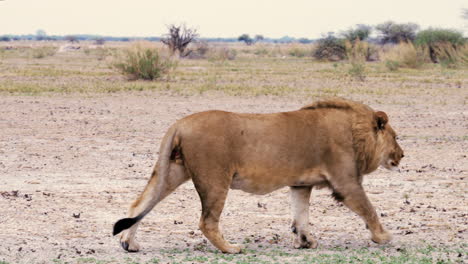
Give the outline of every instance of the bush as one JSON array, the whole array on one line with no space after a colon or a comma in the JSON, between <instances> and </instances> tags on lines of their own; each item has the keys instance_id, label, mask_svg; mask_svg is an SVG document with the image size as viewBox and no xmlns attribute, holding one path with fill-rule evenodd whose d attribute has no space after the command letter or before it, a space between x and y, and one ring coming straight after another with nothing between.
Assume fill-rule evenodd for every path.
<instances>
[{"instance_id":1,"label":"bush","mask_svg":"<svg viewBox=\"0 0 468 264\"><path fill-rule=\"evenodd\" d=\"M11 39L9 36L3 35L5 36L0 36L0 41L4 42L8 42L12 40Z\"/></svg>"},{"instance_id":2,"label":"bush","mask_svg":"<svg viewBox=\"0 0 468 264\"><path fill-rule=\"evenodd\" d=\"M431 61L435 63L439 62L445 58L452 57L447 55L457 56L457 49L465 44L465 39L463 38L463 34L455 30L445 29L434 29L430 29L424 30L418 33L415 42L416 45L425 46L428 48L429 54ZM450 59L456 59L455 57Z\"/></svg>"},{"instance_id":3,"label":"bush","mask_svg":"<svg viewBox=\"0 0 468 264\"><path fill-rule=\"evenodd\" d=\"M385 62L386 66L391 70L395 69L395 71L398 67L415 68L421 68L426 61L428 61L427 52L423 47L416 47L410 43L401 43L394 46L389 50L382 54L381 56Z\"/></svg>"},{"instance_id":4,"label":"bush","mask_svg":"<svg viewBox=\"0 0 468 264\"><path fill-rule=\"evenodd\" d=\"M192 28L187 28L186 24L176 25L173 24L168 26L169 33L165 37L161 39L161 42L167 45L173 56L177 52L180 57L183 57L189 54L184 51L190 43L194 41L199 36L196 29Z\"/></svg>"},{"instance_id":5,"label":"bush","mask_svg":"<svg viewBox=\"0 0 468 264\"><path fill-rule=\"evenodd\" d=\"M416 32L419 28L418 24L410 23L402 24L398 24L392 21L387 22L383 23L376 26L376 30L380 32L381 36L381 41L383 44L388 43L392 43L397 44L401 42L412 42L416 36Z\"/></svg>"},{"instance_id":6,"label":"bush","mask_svg":"<svg viewBox=\"0 0 468 264\"><path fill-rule=\"evenodd\" d=\"M208 55L209 59L214 60L226 61L227 60L233 60L235 59L237 55L237 51L233 49L230 49L226 47L216 47L218 48L211 49L208 53Z\"/></svg>"},{"instance_id":7,"label":"bush","mask_svg":"<svg viewBox=\"0 0 468 264\"><path fill-rule=\"evenodd\" d=\"M364 81L366 76L366 74L365 76L366 71L365 67L364 62L360 61L351 61L350 67L348 70L348 74L353 77L360 81Z\"/></svg>"},{"instance_id":8,"label":"bush","mask_svg":"<svg viewBox=\"0 0 468 264\"><path fill-rule=\"evenodd\" d=\"M254 39L253 39L247 34L242 34L242 35L238 37L238 41L243 41L246 43L244 44L251 45L254 43Z\"/></svg>"},{"instance_id":9,"label":"bush","mask_svg":"<svg viewBox=\"0 0 468 264\"><path fill-rule=\"evenodd\" d=\"M345 42L345 46L347 58L351 60L373 61L379 60L378 59L378 52L377 48L373 45L372 45L367 42L356 39L356 40L352 42L347 40Z\"/></svg>"},{"instance_id":10,"label":"bush","mask_svg":"<svg viewBox=\"0 0 468 264\"><path fill-rule=\"evenodd\" d=\"M125 53L120 57L118 62L114 64L115 68L132 79L137 79L152 80L160 78L164 74L166 74L177 65L170 58L161 56L157 48L151 47L144 47L141 45L137 45L123 52Z\"/></svg>"},{"instance_id":11,"label":"bush","mask_svg":"<svg viewBox=\"0 0 468 264\"><path fill-rule=\"evenodd\" d=\"M398 61L390 60L391 59L387 60L386 59L385 64L386 68L391 71L397 71L399 69L400 65Z\"/></svg>"},{"instance_id":12,"label":"bush","mask_svg":"<svg viewBox=\"0 0 468 264\"><path fill-rule=\"evenodd\" d=\"M351 42L353 42L357 40L362 41L368 38L371 33L372 29L372 27L367 25L362 24L358 24L355 28L348 29L348 30L341 33L342 36L346 39Z\"/></svg>"},{"instance_id":13,"label":"bush","mask_svg":"<svg viewBox=\"0 0 468 264\"><path fill-rule=\"evenodd\" d=\"M313 53L313 57L319 60L324 60L335 61L342 60L346 58L346 50L344 40L337 38L331 34L317 41L317 45Z\"/></svg>"},{"instance_id":14,"label":"bush","mask_svg":"<svg viewBox=\"0 0 468 264\"><path fill-rule=\"evenodd\" d=\"M31 50L31 57L37 59L41 59L46 57L55 55L57 51L57 48L53 47L40 47Z\"/></svg>"},{"instance_id":15,"label":"bush","mask_svg":"<svg viewBox=\"0 0 468 264\"><path fill-rule=\"evenodd\" d=\"M303 58L301 57L311 56L312 52L310 46L308 45L294 45L288 49L288 55L294 57Z\"/></svg>"},{"instance_id":16,"label":"bush","mask_svg":"<svg viewBox=\"0 0 468 264\"><path fill-rule=\"evenodd\" d=\"M202 59L206 58L208 53L210 49L208 42L204 41L198 41L193 45L193 49L192 46L187 53L186 58L193 59Z\"/></svg>"},{"instance_id":17,"label":"bush","mask_svg":"<svg viewBox=\"0 0 468 264\"><path fill-rule=\"evenodd\" d=\"M468 65L468 58L467 47L466 45L457 47L449 43L439 43L431 47L435 58L443 67L452 68L456 68L462 65ZM431 54L431 52L428 53ZM432 61L432 55L431 58Z\"/></svg>"}]
</instances>

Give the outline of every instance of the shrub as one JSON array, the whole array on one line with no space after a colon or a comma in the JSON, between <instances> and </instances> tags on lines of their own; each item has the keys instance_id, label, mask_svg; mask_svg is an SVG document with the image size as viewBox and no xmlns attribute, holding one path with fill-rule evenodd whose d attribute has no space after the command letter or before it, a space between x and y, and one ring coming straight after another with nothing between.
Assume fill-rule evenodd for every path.
<instances>
[{"instance_id":1,"label":"shrub","mask_svg":"<svg viewBox=\"0 0 468 264\"><path fill-rule=\"evenodd\" d=\"M410 23L402 24L398 24L392 21L387 22L383 23L376 26L376 30L380 32L381 36L381 41L383 44L388 43L394 43L396 44L402 42L412 42L416 36L416 32L419 28L418 24Z\"/></svg>"},{"instance_id":2,"label":"shrub","mask_svg":"<svg viewBox=\"0 0 468 264\"><path fill-rule=\"evenodd\" d=\"M357 40L362 41L368 38L371 33L372 29L372 27L367 25L362 24L358 24L355 28L348 29L348 30L341 33L342 36L346 39L351 42L353 42Z\"/></svg>"},{"instance_id":3,"label":"shrub","mask_svg":"<svg viewBox=\"0 0 468 264\"><path fill-rule=\"evenodd\" d=\"M174 61L167 57L161 56L158 50L154 47L143 47L140 43L131 48L126 50L125 50L123 54L114 65L115 68L132 79L137 79L152 80L160 78L163 74L167 74L171 69L175 68L176 65Z\"/></svg>"},{"instance_id":4,"label":"shrub","mask_svg":"<svg viewBox=\"0 0 468 264\"><path fill-rule=\"evenodd\" d=\"M269 50L266 45L260 45L256 47L254 51L254 54L258 56L268 56L270 52L269 51Z\"/></svg>"},{"instance_id":5,"label":"shrub","mask_svg":"<svg viewBox=\"0 0 468 264\"><path fill-rule=\"evenodd\" d=\"M216 47L218 48L211 49L208 54L209 59L214 60L218 60L222 61L229 60L233 60L235 59L237 55L237 51L233 49L230 49L226 47Z\"/></svg>"},{"instance_id":6,"label":"shrub","mask_svg":"<svg viewBox=\"0 0 468 264\"><path fill-rule=\"evenodd\" d=\"M352 60L356 60L356 59L364 61L374 61L378 60L378 52L377 48L373 45L367 42L356 39L356 40L352 42L347 40L345 42L346 56L347 54L348 59Z\"/></svg>"},{"instance_id":7,"label":"shrub","mask_svg":"<svg viewBox=\"0 0 468 264\"><path fill-rule=\"evenodd\" d=\"M94 44L97 45L103 45L105 43L105 39L102 37L98 37L94 39Z\"/></svg>"},{"instance_id":8,"label":"shrub","mask_svg":"<svg viewBox=\"0 0 468 264\"><path fill-rule=\"evenodd\" d=\"M246 43L244 44L251 45L254 43L254 39L253 39L247 34L242 34L242 35L238 37L238 41L243 41Z\"/></svg>"},{"instance_id":9,"label":"shrub","mask_svg":"<svg viewBox=\"0 0 468 264\"><path fill-rule=\"evenodd\" d=\"M31 50L31 57L37 59L41 59L46 57L55 55L57 51L57 48L53 47L38 47L40 48L35 48Z\"/></svg>"},{"instance_id":10,"label":"shrub","mask_svg":"<svg viewBox=\"0 0 468 264\"><path fill-rule=\"evenodd\" d=\"M11 41L11 37L4 35L5 36L0 36L0 41L5 42Z\"/></svg>"},{"instance_id":11,"label":"shrub","mask_svg":"<svg viewBox=\"0 0 468 264\"><path fill-rule=\"evenodd\" d=\"M350 67L348 70L348 74L353 77L360 81L364 81L366 76L366 74L365 76L366 71L365 67L364 62L360 61L351 61Z\"/></svg>"},{"instance_id":12,"label":"shrub","mask_svg":"<svg viewBox=\"0 0 468 264\"><path fill-rule=\"evenodd\" d=\"M452 68L456 68L461 65L465 65L468 64L468 58L467 47L466 45L457 47L449 43L445 42L446 43L439 43L431 47L435 58L443 67ZM431 54L431 52L428 53ZM432 61L432 55L431 58Z\"/></svg>"},{"instance_id":13,"label":"shrub","mask_svg":"<svg viewBox=\"0 0 468 264\"><path fill-rule=\"evenodd\" d=\"M312 53L311 49L309 45L294 45L288 49L288 54L291 56L300 58L308 56L310 56Z\"/></svg>"},{"instance_id":14,"label":"shrub","mask_svg":"<svg viewBox=\"0 0 468 264\"><path fill-rule=\"evenodd\" d=\"M328 36L317 41L316 49L313 52L313 57L319 60L324 60L335 61L342 60L346 58L346 51L345 44L343 40L337 38L330 33Z\"/></svg>"},{"instance_id":15,"label":"shrub","mask_svg":"<svg viewBox=\"0 0 468 264\"><path fill-rule=\"evenodd\" d=\"M386 68L391 71L397 71L400 66L399 62L398 61L390 60L391 59L387 60L386 59L385 64Z\"/></svg>"},{"instance_id":16,"label":"shrub","mask_svg":"<svg viewBox=\"0 0 468 264\"><path fill-rule=\"evenodd\" d=\"M208 42L204 41L197 41L193 46L187 53L189 55L185 56L190 59L201 59L206 58L207 55L210 49Z\"/></svg>"},{"instance_id":17,"label":"shrub","mask_svg":"<svg viewBox=\"0 0 468 264\"><path fill-rule=\"evenodd\" d=\"M307 38L302 38L298 39L298 42L302 44L309 44L313 42L313 41Z\"/></svg>"},{"instance_id":18,"label":"shrub","mask_svg":"<svg viewBox=\"0 0 468 264\"><path fill-rule=\"evenodd\" d=\"M440 60L446 59L449 57L452 59L456 59L454 56L457 56L457 49L465 44L465 39L463 38L463 34L455 30L445 29L434 29L430 29L424 30L418 33L414 43L417 45L423 45L428 48L429 54L431 61L435 63L440 62ZM448 55L453 55L453 56L447 56Z\"/></svg>"},{"instance_id":19,"label":"shrub","mask_svg":"<svg viewBox=\"0 0 468 264\"><path fill-rule=\"evenodd\" d=\"M422 67L425 62L428 61L427 52L423 47L416 47L410 43L401 43L394 46L389 50L382 54L381 55L386 65L392 65L389 67L395 67L395 66L399 67L414 68L418 68Z\"/></svg>"},{"instance_id":20,"label":"shrub","mask_svg":"<svg viewBox=\"0 0 468 264\"><path fill-rule=\"evenodd\" d=\"M184 51L190 43L194 41L198 36L197 30L193 28L187 28L185 24L179 25L175 25L173 24L168 26L169 33L163 38L161 40L164 44L168 46L172 54L178 52L179 56L183 57L189 54Z\"/></svg>"}]
</instances>

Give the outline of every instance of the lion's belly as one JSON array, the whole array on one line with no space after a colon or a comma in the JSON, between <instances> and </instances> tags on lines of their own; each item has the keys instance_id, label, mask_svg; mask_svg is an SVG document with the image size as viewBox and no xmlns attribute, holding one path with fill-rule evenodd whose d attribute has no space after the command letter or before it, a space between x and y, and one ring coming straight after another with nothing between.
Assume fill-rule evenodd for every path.
<instances>
[{"instance_id":1,"label":"lion's belly","mask_svg":"<svg viewBox=\"0 0 468 264\"><path fill-rule=\"evenodd\" d=\"M234 174L230 188L242 190L249 193L258 194L266 194L286 186L311 186L324 183L326 180L323 171L319 169L310 169L299 172L272 171L266 170L262 173L256 167L256 171L240 170Z\"/></svg>"}]
</instances>

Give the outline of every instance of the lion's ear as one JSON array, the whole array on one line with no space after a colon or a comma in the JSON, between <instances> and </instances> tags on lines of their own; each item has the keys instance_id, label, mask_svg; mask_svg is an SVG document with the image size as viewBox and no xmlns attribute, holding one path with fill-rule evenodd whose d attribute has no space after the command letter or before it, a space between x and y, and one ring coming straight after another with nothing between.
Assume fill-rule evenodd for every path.
<instances>
[{"instance_id":1,"label":"lion's ear","mask_svg":"<svg viewBox=\"0 0 468 264\"><path fill-rule=\"evenodd\" d=\"M375 119L377 126L377 127L379 130L383 130L388 121L388 117L386 113L381 111L379 111L375 113Z\"/></svg>"}]
</instances>

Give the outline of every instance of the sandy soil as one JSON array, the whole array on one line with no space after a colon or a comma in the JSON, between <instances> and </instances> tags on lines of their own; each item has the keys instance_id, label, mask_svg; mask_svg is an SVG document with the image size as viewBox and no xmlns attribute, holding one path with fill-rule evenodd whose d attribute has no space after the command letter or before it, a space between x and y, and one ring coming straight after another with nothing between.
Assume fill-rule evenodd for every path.
<instances>
[{"instance_id":1,"label":"sandy soil","mask_svg":"<svg viewBox=\"0 0 468 264\"><path fill-rule=\"evenodd\" d=\"M144 220L137 236L143 250L139 253L130 254L123 251L111 233L113 223L126 215L129 204L144 187L157 157L160 140L170 124L181 117L199 111L211 109L261 113L294 110L313 99L269 98L237 98L217 96L197 97L175 97L148 92L148 93L100 95L86 97L77 95L61 96L4 96L0 98L0 254L0 260L12 263L50 263L54 259L71 261L85 257L118 261L135 255L143 261L159 256L161 250L188 249L195 251L207 242L197 227L201 204L192 184L188 182L161 203ZM380 104L369 98L357 98L377 109L387 111L392 125L400 135L400 141L405 153L400 173L379 170L366 177L365 186L385 225L395 237L392 246L456 245L468 241L467 173L468 169L468 109L464 104L434 104L426 99L407 104ZM267 249L271 243L286 249L291 249L290 218L288 192L286 188L264 196L258 196L231 190L222 218L222 224L226 237L233 242L242 243L247 241ZM311 229L320 242L320 250L335 247L378 247L369 240L369 235L360 219L346 208L333 201L328 190L313 191L311 203Z\"/></svg>"}]
</instances>

